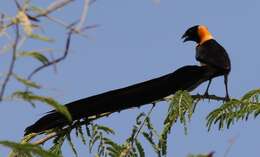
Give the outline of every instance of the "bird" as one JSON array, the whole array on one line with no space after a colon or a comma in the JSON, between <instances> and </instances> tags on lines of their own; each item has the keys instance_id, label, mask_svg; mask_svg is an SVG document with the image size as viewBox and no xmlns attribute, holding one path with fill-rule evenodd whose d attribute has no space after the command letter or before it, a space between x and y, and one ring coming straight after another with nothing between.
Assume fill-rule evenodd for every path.
<instances>
[{"instance_id":1,"label":"bird","mask_svg":"<svg viewBox=\"0 0 260 157\"><path fill-rule=\"evenodd\" d=\"M211 70L216 72L214 77L219 76L224 76L224 82L226 94L225 98L228 100L230 99L229 95L228 86L228 76L231 70L231 62L228 54L224 47L217 42L213 37L211 33L205 25L196 25L191 27L186 30L182 37L183 41L183 42L192 41L196 42L197 44L196 49L196 53L195 57L197 61L199 61L201 66L208 66ZM210 78L206 90L204 94L206 96L208 96L208 92L212 79L213 78Z\"/></svg>"},{"instance_id":2,"label":"bird","mask_svg":"<svg viewBox=\"0 0 260 157\"><path fill-rule=\"evenodd\" d=\"M71 102L65 105L71 115L73 121L75 121L92 116L97 116L103 113L111 113L135 107L137 107L154 102L155 101L175 93L179 90L184 90L191 91L204 82L216 76L215 71L210 70L208 66L187 65L180 68L173 72L160 77L139 83L126 87L118 89L113 90L103 93L85 98ZM25 129L24 135L27 135L31 133L40 133L46 130L57 128L62 128L71 124L64 115L60 113L55 110L52 110L38 120L33 124Z\"/></svg>"}]
</instances>

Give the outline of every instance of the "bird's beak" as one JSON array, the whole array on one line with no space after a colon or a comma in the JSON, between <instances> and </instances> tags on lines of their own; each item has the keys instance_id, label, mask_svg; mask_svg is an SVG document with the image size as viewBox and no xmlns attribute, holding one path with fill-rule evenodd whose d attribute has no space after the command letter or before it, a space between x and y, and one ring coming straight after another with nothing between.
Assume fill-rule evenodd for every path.
<instances>
[{"instance_id":1,"label":"bird's beak","mask_svg":"<svg viewBox=\"0 0 260 157\"><path fill-rule=\"evenodd\" d=\"M186 33L180 38L184 40L182 41L185 42L189 40L189 37Z\"/></svg>"}]
</instances>

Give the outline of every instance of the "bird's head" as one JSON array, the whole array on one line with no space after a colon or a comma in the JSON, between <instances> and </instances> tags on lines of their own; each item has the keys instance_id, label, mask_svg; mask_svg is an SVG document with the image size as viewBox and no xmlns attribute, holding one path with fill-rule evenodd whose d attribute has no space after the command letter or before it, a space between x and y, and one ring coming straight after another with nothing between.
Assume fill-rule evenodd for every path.
<instances>
[{"instance_id":1,"label":"bird's head","mask_svg":"<svg viewBox=\"0 0 260 157\"><path fill-rule=\"evenodd\" d=\"M203 25L197 25L192 27L187 30L186 31L182 37L183 40L184 38L183 42L189 41L193 41L199 44L201 44L208 40L213 39L213 37L210 32L209 32L207 27Z\"/></svg>"}]
</instances>

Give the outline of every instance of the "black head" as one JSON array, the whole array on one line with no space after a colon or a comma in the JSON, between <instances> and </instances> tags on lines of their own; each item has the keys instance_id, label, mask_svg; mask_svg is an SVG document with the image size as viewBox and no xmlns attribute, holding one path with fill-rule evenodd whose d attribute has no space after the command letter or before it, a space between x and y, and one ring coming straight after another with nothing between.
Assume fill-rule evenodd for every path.
<instances>
[{"instance_id":1,"label":"black head","mask_svg":"<svg viewBox=\"0 0 260 157\"><path fill-rule=\"evenodd\" d=\"M189 41L193 41L197 43L201 42L200 41L199 33L198 29L199 31L199 25L195 25L197 26L194 26L190 28L186 31L182 37L183 40L184 38L183 42Z\"/></svg>"}]
</instances>

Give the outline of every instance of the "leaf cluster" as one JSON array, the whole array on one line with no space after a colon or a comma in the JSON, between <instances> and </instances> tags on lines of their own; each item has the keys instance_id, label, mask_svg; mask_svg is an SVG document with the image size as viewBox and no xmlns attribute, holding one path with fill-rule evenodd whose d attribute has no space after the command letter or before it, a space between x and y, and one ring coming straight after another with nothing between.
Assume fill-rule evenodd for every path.
<instances>
[{"instance_id":1,"label":"leaf cluster","mask_svg":"<svg viewBox=\"0 0 260 157\"><path fill-rule=\"evenodd\" d=\"M224 127L229 128L233 124L234 124L240 120L248 120L249 117L252 116L255 118L260 115L260 103L259 99L260 93L260 89L256 89L248 92L243 96L239 99L233 99L230 101L226 102L216 109L209 113L207 117L207 126L209 130L211 129L213 124L217 124L219 129L223 129Z\"/></svg>"},{"instance_id":2,"label":"leaf cluster","mask_svg":"<svg viewBox=\"0 0 260 157\"><path fill-rule=\"evenodd\" d=\"M36 155L36 156L45 157L61 157L59 156L54 154L41 148L40 146L35 145L26 143L22 144L8 141L0 141L0 145L2 145L9 148L13 150L9 156L10 157L32 157Z\"/></svg>"}]
</instances>

